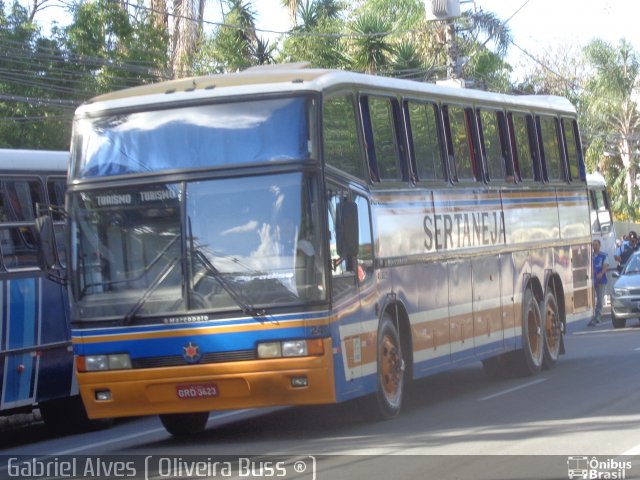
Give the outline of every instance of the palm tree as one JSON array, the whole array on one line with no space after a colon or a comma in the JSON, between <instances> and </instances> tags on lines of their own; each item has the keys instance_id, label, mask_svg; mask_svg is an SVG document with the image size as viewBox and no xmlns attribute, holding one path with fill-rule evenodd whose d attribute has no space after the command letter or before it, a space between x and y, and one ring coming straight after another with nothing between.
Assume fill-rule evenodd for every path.
<instances>
[{"instance_id":1,"label":"palm tree","mask_svg":"<svg viewBox=\"0 0 640 480\"><path fill-rule=\"evenodd\" d=\"M252 52L252 55L257 65L261 65L274 63L274 59L275 45L270 45L269 41L264 39L260 37L257 39L255 47Z\"/></svg>"},{"instance_id":2,"label":"palm tree","mask_svg":"<svg viewBox=\"0 0 640 480\"><path fill-rule=\"evenodd\" d=\"M356 20L352 27L352 33L354 34L352 55L353 59L354 69L368 73L375 74L380 68L388 63L390 54L393 52L393 46L388 40L388 36L392 26L391 22L373 13L366 12L359 16Z\"/></svg>"},{"instance_id":3,"label":"palm tree","mask_svg":"<svg viewBox=\"0 0 640 480\"><path fill-rule=\"evenodd\" d=\"M450 29L448 42L454 42L454 58L448 61L455 63L451 66L456 76L461 76L463 67L465 66L473 68L480 64L485 64L489 62L495 64L497 59L504 57L512 39L510 30L504 21L498 18L493 12L467 10L458 19L449 21L446 26ZM495 53L487 48L488 43L495 46ZM493 58L485 58L482 62L479 58L483 56L488 56ZM463 64L459 63L462 58L466 59ZM450 43L449 48L453 47Z\"/></svg>"},{"instance_id":4,"label":"palm tree","mask_svg":"<svg viewBox=\"0 0 640 480\"><path fill-rule=\"evenodd\" d=\"M195 19L199 8L195 0L174 0L174 10L173 45L171 59L172 70L174 78L178 78L189 74L189 66L190 58L194 51L202 30Z\"/></svg>"},{"instance_id":5,"label":"palm tree","mask_svg":"<svg viewBox=\"0 0 640 480\"><path fill-rule=\"evenodd\" d=\"M425 79L431 68L425 68L418 49L417 45L411 41L407 40L403 40L393 48L393 56L391 60L392 75L402 78L415 79Z\"/></svg>"},{"instance_id":6,"label":"palm tree","mask_svg":"<svg viewBox=\"0 0 640 480\"><path fill-rule=\"evenodd\" d=\"M586 94L587 109L593 130L605 135L608 148L616 153L622 165L623 184L627 194L620 195L627 200L625 208L633 221L637 217L636 192L636 175L638 171L638 149L640 145L640 116L636 102L638 86L640 82L640 60L632 45L622 39L617 47L600 40L595 40L586 47L584 51L588 62L595 72L587 81Z\"/></svg>"},{"instance_id":7,"label":"palm tree","mask_svg":"<svg viewBox=\"0 0 640 480\"><path fill-rule=\"evenodd\" d=\"M298 2L294 30L298 31L307 32L317 29L322 21L332 21L338 19L342 9L336 0L305 0L301 2Z\"/></svg>"},{"instance_id":8,"label":"palm tree","mask_svg":"<svg viewBox=\"0 0 640 480\"><path fill-rule=\"evenodd\" d=\"M289 13L292 26L296 26L296 17L300 3L300 0L281 0L281 4L287 9Z\"/></svg>"}]
</instances>

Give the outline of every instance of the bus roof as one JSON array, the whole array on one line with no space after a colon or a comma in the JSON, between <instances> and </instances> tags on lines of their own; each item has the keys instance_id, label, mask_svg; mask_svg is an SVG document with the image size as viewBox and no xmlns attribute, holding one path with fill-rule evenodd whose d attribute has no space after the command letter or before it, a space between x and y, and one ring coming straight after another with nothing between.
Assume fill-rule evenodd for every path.
<instances>
[{"instance_id":1,"label":"bus roof","mask_svg":"<svg viewBox=\"0 0 640 480\"><path fill-rule=\"evenodd\" d=\"M69 151L36 150L18 149L0 149L0 171L19 171L58 172L66 174L70 155Z\"/></svg>"},{"instance_id":2,"label":"bus roof","mask_svg":"<svg viewBox=\"0 0 640 480\"><path fill-rule=\"evenodd\" d=\"M519 96L494 93L477 90L438 85L414 81L336 70L308 68L306 62L252 67L237 73L223 74L186 78L135 87L98 96L78 108L78 113L90 112L139 105L175 102L256 93L270 93L304 91L322 91L333 88L356 86L366 90L368 88L401 92L407 95L415 94L433 96L451 101L478 102L500 105L510 105L517 108L536 108L575 115L576 109L566 98L547 95L531 95Z\"/></svg>"}]
</instances>

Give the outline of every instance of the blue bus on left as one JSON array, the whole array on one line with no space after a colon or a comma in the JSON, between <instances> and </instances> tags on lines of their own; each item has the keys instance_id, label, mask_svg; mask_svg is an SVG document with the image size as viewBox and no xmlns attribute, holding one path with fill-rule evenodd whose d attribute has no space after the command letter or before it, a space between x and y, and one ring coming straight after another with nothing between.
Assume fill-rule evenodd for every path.
<instances>
[{"instance_id":1,"label":"blue bus on left","mask_svg":"<svg viewBox=\"0 0 640 480\"><path fill-rule=\"evenodd\" d=\"M67 291L64 285L47 277L38 266L35 220L38 215L38 208L50 205L63 207L66 188L66 176L69 152L57 151L0 149L0 313L2 321L0 332L0 416L33 411L38 408L47 427L56 432L82 429L91 426L79 396L73 370L73 354L70 338ZM57 238L63 239L64 220L54 207L52 212ZM56 260L62 267L66 263L64 242L59 241Z\"/></svg>"}]
</instances>

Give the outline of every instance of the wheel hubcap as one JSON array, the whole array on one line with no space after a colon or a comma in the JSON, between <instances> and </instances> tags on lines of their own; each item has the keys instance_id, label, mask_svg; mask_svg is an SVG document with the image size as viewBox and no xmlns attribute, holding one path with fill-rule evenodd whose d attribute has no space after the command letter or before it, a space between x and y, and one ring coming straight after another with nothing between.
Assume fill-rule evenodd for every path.
<instances>
[{"instance_id":1,"label":"wheel hubcap","mask_svg":"<svg viewBox=\"0 0 640 480\"><path fill-rule=\"evenodd\" d=\"M404 367L404 363L397 346L393 339L386 334L383 339L381 351L381 381L386 397L390 400L394 400L399 394Z\"/></svg>"}]
</instances>

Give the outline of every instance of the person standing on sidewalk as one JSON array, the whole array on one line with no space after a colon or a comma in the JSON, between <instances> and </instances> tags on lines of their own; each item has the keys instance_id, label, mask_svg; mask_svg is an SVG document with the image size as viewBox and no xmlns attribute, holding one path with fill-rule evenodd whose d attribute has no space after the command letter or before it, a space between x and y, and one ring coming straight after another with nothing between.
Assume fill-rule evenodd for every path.
<instances>
[{"instance_id":1,"label":"person standing on sidewalk","mask_svg":"<svg viewBox=\"0 0 640 480\"><path fill-rule=\"evenodd\" d=\"M607 254L601 251L601 245L600 240L593 240L593 271L594 279L595 303L594 318L589 322L588 326L594 326L599 323L600 323L607 280L606 274L608 267L607 258Z\"/></svg>"},{"instance_id":2,"label":"person standing on sidewalk","mask_svg":"<svg viewBox=\"0 0 640 480\"><path fill-rule=\"evenodd\" d=\"M640 249L640 244L638 240L638 234L634 231L630 231L628 235L628 242L622 245L619 255L616 255L614 258L619 264L617 268L620 274L632 254Z\"/></svg>"}]
</instances>

